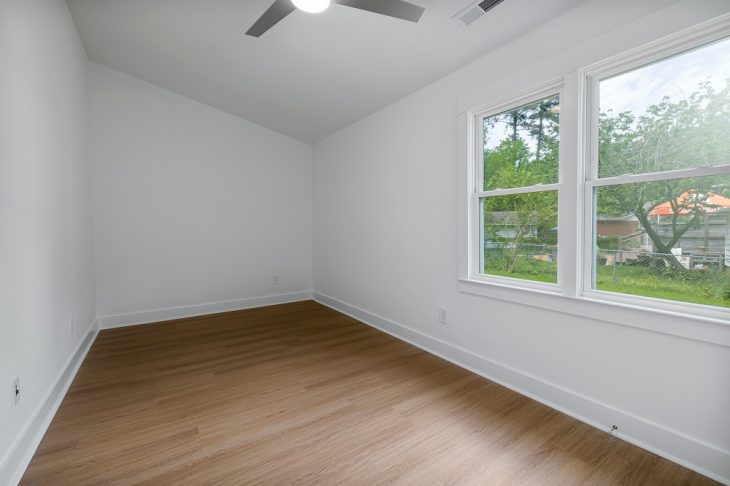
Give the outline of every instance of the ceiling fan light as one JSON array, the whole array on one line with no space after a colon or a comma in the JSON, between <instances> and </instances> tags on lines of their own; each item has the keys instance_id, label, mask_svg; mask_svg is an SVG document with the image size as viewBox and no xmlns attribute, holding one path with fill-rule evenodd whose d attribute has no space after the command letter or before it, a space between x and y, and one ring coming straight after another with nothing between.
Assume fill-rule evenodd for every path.
<instances>
[{"instance_id":1,"label":"ceiling fan light","mask_svg":"<svg viewBox=\"0 0 730 486\"><path fill-rule=\"evenodd\" d=\"M330 4L330 0L292 0L292 2L298 9L308 13L320 13L324 11L328 8Z\"/></svg>"}]
</instances>

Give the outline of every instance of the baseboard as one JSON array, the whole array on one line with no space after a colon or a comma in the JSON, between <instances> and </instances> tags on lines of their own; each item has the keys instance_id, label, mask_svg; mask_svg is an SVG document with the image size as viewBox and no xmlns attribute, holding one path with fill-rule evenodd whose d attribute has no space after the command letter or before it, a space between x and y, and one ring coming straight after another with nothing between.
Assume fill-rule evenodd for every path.
<instances>
[{"instance_id":1,"label":"baseboard","mask_svg":"<svg viewBox=\"0 0 730 486\"><path fill-rule=\"evenodd\" d=\"M76 374L99 332L97 324L95 320L91 325L87 334L67 361L51 387L40 402L23 428L0 465L0 485L17 485L22 477L76 375Z\"/></svg>"},{"instance_id":2,"label":"baseboard","mask_svg":"<svg viewBox=\"0 0 730 486\"><path fill-rule=\"evenodd\" d=\"M476 354L472 352L383 317L315 291L312 298L320 303L464 368L588 424L608 432L613 424L617 425L618 430L614 435L624 440L722 483L730 485L730 452L719 448L575 392Z\"/></svg>"},{"instance_id":3,"label":"baseboard","mask_svg":"<svg viewBox=\"0 0 730 486\"><path fill-rule=\"evenodd\" d=\"M278 294L266 296L208 303L127 313L102 316L97 317L100 329L107 329L152 323L188 317L200 316L215 313L239 310L300 301L312 299L312 291L303 291L294 293Z\"/></svg>"}]
</instances>

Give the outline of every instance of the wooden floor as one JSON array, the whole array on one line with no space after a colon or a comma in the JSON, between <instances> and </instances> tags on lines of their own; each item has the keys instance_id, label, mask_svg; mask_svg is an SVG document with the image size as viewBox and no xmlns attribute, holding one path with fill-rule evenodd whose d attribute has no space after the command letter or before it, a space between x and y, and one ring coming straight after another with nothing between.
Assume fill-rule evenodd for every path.
<instances>
[{"instance_id":1,"label":"wooden floor","mask_svg":"<svg viewBox=\"0 0 730 486\"><path fill-rule=\"evenodd\" d=\"M712 484L716 483L402 342L314 302L310 301L101 332L23 478L22 484L62 485L311 484L325 485L456 484L494 485L677 484Z\"/></svg>"}]
</instances>

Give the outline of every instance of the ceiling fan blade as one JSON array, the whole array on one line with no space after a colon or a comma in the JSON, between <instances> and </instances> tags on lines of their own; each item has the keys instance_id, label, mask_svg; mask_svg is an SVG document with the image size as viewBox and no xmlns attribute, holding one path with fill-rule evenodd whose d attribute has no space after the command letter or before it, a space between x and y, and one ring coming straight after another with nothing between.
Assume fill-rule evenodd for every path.
<instances>
[{"instance_id":1,"label":"ceiling fan blade","mask_svg":"<svg viewBox=\"0 0 730 486\"><path fill-rule=\"evenodd\" d=\"M418 22L425 10L424 8L401 0L335 0L335 3L345 6L356 8L392 17L414 22Z\"/></svg>"},{"instance_id":2,"label":"ceiling fan blade","mask_svg":"<svg viewBox=\"0 0 730 486\"><path fill-rule=\"evenodd\" d=\"M267 31L277 23L296 9L291 0L276 0L256 22L250 27L246 33L247 36L259 37Z\"/></svg>"}]
</instances>

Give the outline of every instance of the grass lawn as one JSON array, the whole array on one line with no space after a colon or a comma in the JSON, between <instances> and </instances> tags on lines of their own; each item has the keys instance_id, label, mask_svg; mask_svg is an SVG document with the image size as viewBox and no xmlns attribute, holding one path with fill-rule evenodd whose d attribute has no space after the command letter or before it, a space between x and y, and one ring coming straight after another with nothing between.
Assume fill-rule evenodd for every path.
<instances>
[{"instance_id":1,"label":"grass lawn","mask_svg":"<svg viewBox=\"0 0 730 486\"><path fill-rule=\"evenodd\" d=\"M693 271L684 278L652 268L635 266L624 266L618 265L615 270L615 280L613 266L599 266L597 270L596 281L598 290L633 294L678 301L717 306L730 307L730 298L723 298L723 291L730 291L730 274L727 270L723 273L719 272L709 272Z\"/></svg>"},{"instance_id":2,"label":"grass lawn","mask_svg":"<svg viewBox=\"0 0 730 486\"><path fill-rule=\"evenodd\" d=\"M730 308L730 298L724 297L724 293L730 291L730 269L723 272L707 272L695 271L680 275L655 268L643 266L602 266L597 267L596 281L598 290L636 295ZM553 283L557 283L557 267L555 263L539 261L528 258L518 258L513 272L504 271L504 260L486 260L485 265L485 274Z\"/></svg>"},{"instance_id":3,"label":"grass lawn","mask_svg":"<svg viewBox=\"0 0 730 486\"><path fill-rule=\"evenodd\" d=\"M502 270L505 266L505 259L494 259L496 260L485 259L485 273L491 275L525 279L535 281L551 283L557 283L557 264L550 262L546 262L524 257L519 257L515 262L514 271L510 272Z\"/></svg>"}]
</instances>

